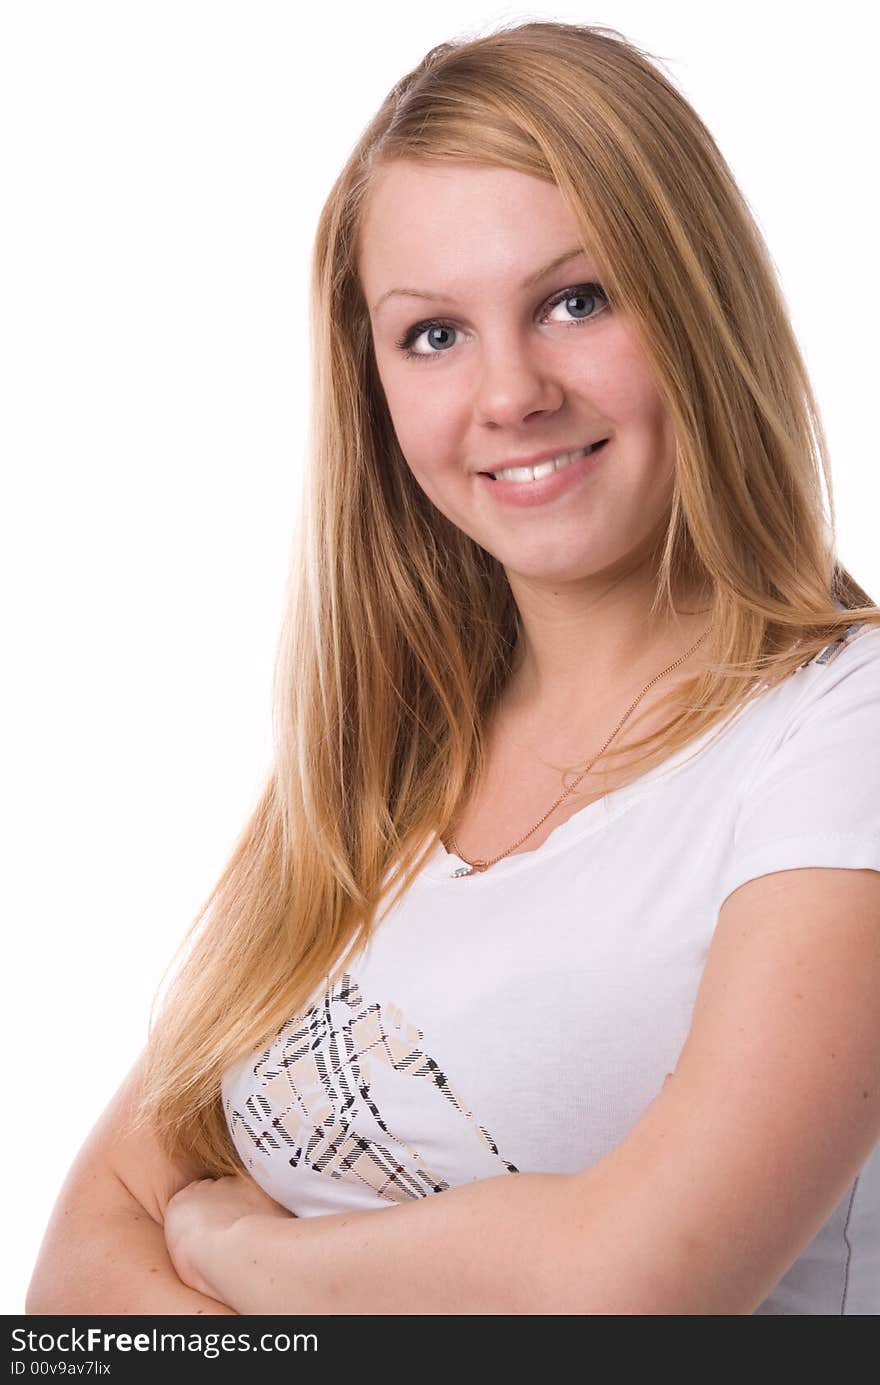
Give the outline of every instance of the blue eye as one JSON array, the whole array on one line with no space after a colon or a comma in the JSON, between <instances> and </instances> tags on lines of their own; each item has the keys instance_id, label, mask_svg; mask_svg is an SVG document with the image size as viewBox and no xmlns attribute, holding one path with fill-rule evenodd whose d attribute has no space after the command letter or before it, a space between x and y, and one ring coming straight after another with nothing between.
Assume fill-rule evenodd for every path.
<instances>
[{"instance_id":1,"label":"blue eye","mask_svg":"<svg viewBox=\"0 0 880 1385\"><path fill-rule=\"evenodd\" d=\"M407 359L421 361L442 356L454 343L447 338L458 330L453 323L445 319L434 318L416 323L395 344ZM569 318L563 325L575 328L593 320L601 311L587 311L598 302L608 307L609 300L601 286L593 282L571 287L554 296L546 305L545 314L560 304L568 305L579 300L587 305L577 311L589 312L586 316ZM447 341L434 341L432 345L440 348L426 351L416 351L411 348L419 337L433 332L446 335Z\"/></svg>"},{"instance_id":2,"label":"blue eye","mask_svg":"<svg viewBox=\"0 0 880 1385\"><path fill-rule=\"evenodd\" d=\"M577 300L584 300L589 304L594 304L599 299L607 305L608 299L601 287L596 284L585 284L564 291L552 299L548 305L549 309L563 303L567 306ZM571 319L571 322L576 323L589 320L598 315L596 312L591 312L589 317Z\"/></svg>"},{"instance_id":3,"label":"blue eye","mask_svg":"<svg viewBox=\"0 0 880 1385\"><path fill-rule=\"evenodd\" d=\"M432 320L427 322L415 324L401 340L397 343L407 356L413 358L422 358L426 355L439 354L452 343L446 342L432 342L441 348L441 352L416 352L408 349L419 337L433 332L450 334L456 330L451 324L438 320Z\"/></svg>"}]
</instances>

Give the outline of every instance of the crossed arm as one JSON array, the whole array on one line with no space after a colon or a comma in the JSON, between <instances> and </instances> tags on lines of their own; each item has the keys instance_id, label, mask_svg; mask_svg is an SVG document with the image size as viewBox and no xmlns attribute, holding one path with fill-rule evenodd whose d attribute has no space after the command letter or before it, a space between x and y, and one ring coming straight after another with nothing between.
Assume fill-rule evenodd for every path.
<instances>
[{"instance_id":1,"label":"crossed arm","mask_svg":"<svg viewBox=\"0 0 880 1385\"><path fill-rule=\"evenodd\" d=\"M510 1174L451 1189L400 1207L303 1219L292 1218L258 1191L236 1204L233 1180L200 1181L180 1190L166 1208L165 1236L178 1271L192 1287L242 1313L431 1314L751 1314L820 1230L880 1136L880 871L812 868L779 872L749 881L731 894L721 910L695 1006L692 1025L675 1073L623 1141L607 1156L577 1175Z\"/></svg>"}]
</instances>

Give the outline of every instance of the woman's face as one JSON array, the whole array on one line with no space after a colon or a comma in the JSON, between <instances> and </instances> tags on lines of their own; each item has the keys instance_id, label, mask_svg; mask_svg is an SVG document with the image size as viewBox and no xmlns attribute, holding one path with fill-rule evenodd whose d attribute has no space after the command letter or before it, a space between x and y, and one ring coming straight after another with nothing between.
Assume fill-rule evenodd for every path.
<instances>
[{"instance_id":1,"label":"woman's face","mask_svg":"<svg viewBox=\"0 0 880 1385\"><path fill-rule=\"evenodd\" d=\"M370 315L378 370L400 448L418 484L440 511L503 564L509 576L560 582L623 573L642 564L671 501L675 441L630 324L596 289L597 268L583 252L568 258L581 242L578 226L556 186L506 168L399 161L382 168L369 198L361 237L359 271ZM479 474L582 448L608 438L602 450L545 481L515 484ZM566 262L537 274L562 256Z\"/></svg>"}]
</instances>

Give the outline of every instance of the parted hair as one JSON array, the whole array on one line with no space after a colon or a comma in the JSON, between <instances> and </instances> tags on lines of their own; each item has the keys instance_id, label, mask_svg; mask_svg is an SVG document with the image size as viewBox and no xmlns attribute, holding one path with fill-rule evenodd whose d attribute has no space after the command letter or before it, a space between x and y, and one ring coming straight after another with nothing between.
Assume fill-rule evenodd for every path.
<instances>
[{"instance_id":1,"label":"parted hair","mask_svg":"<svg viewBox=\"0 0 880 1385\"><path fill-rule=\"evenodd\" d=\"M573 212L611 304L624 312L638 333L675 435L674 493L657 546L656 614L674 612L677 591L697 585L712 594L705 668L674 690L674 711L661 729L639 741L627 777L643 773L732 715L759 687L785 679L854 620L880 624L880 611L838 560L831 475L823 425L772 262L751 212L710 132L655 59L613 29L537 20L439 44L394 86L359 137L322 208L313 248L310 311L312 369L307 458L274 673L272 767L222 873L185 934L168 987L151 1012L136 1125L148 1122L168 1157L185 1157L214 1175L242 1170L222 1109L220 1077L238 1059L261 1048L352 960L382 917L380 905L399 900L439 838L446 834L486 766L486 722L511 673L521 625L502 564L434 508L405 465L378 378L368 313L357 269L364 210L378 168L400 159L503 166L555 184Z\"/></svg>"}]
</instances>

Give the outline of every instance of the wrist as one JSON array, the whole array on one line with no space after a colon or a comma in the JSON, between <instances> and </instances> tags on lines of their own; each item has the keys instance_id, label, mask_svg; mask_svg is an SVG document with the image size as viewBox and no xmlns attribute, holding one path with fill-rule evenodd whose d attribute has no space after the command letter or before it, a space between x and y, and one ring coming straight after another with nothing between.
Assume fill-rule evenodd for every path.
<instances>
[{"instance_id":1,"label":"wrist","mask_svg":"<svg viewBox=\"0 0 880 1385\"><path fill-rule=\"evenodd\" d=\"M265 1245L267 1234L277 1218L257 1213L248 1213L207 1239L203 1244L199 1267L206 1286L203 1292L229 1305L241 1314L256 1313L262 1310L254 1305L251 1288L258 1279L261 1264L260 1247Z\"/></svg>"}]
</instances>

